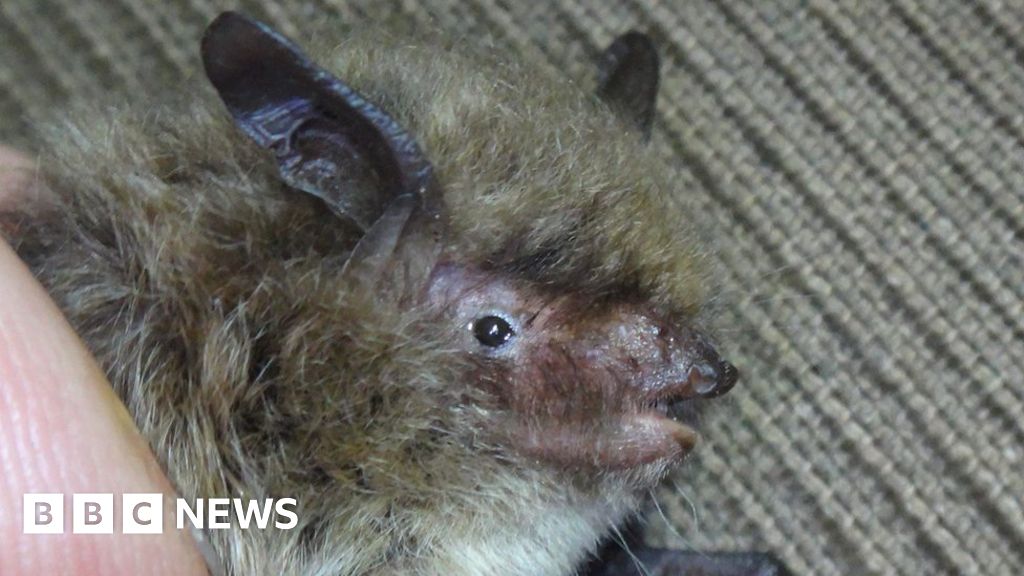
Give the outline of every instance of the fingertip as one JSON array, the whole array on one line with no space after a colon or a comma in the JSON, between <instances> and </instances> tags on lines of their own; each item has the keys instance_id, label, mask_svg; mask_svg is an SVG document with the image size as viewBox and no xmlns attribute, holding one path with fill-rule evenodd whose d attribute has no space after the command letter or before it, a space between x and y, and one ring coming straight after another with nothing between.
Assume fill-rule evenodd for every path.
<instances>
[{"instance_id":1,"label":"fingertip","mask_svg":"<svg viewBox=\"0 0 1024 576\"><path fill-rule=\"evenodd\" d=\"M172 503L175 492L133 422L88 351L31 273L4 242L0 242L0 410L5 424L0 427L0 537L0 552L16 551L13 558L2 558L4 574L73 573L133 574L206 574L205 564L188 532L176 530L166 514L163 534L131 535L120 533L120 500L123 493L158 493ZM113 534L72 534L70 514L73 493L114 494L115 529ZM22 520L24 493L58 493L64 495L64 533L52 535L24 534Z\"/></svg>"},{"instance_id":2,"label":"fingertip","mask_svg":"<svg viewBox=\"0 0 1024 576\"><path fill-rule=\"evenodd\" d=\"M0 146L0 205L9 201L30 188L35 170L34 163L28 155L14 149L4 146Z\"/></svg>"}]
</instances>

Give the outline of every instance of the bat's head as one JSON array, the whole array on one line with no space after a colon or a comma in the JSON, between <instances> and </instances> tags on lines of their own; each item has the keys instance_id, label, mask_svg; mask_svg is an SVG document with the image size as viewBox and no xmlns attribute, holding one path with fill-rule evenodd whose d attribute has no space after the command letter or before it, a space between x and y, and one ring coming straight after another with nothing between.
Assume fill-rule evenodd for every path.
<instances>
[{"instance_id":1,"label":"bat's head","mask_svg":"<svg viewBox=\"0 0 1024 576\"><path fill-rule=\"evenodd\" d=\"M674 461L689 451L698 439L692 422L694 398L712 398L729 390L736 381L737 370L718 355L707 338L686 321L667 315L647 302L635 300L635 294L598 296L543 286L501 271L444 263L434 271L428 300L446 310L446 319L456 327L458 349L477 359L473 379L495 399L495 405L505 414L501 426L511 446L524 455L560 466L613 470L632 468L658 461Z\"/></svg>"},{"instance_id":2,"label":"bat's head","mask_svg":"<svg viewBox=\"0 0 1024 576\"><path fill-rule=\"evenodd\" d=\"M444 441L504 463L571 473L578 479L620 474L642 489L695 446L694 409L702 400L726 393L736 381L738 371L720 356L701 326L707 291L707 258L690 226L696 214L683 206L674 176L643 147L653 116L659 61L647 38L633 33L621 37L604 55L597 98L563 82L534 83L527 74L503 69L496 78L468 70L456 56L439 68L436 54L402 53L407 68L433 72L406 76L386 58L375 61L381 66L370 75L355 68L340 73L381 106L315 64L287 40L259 23L229 13L213 23L202 44L207 74L239 127L252 139L275 154L280 177L291 187L321 199L339 226L356 232L340 276L344 292L372 294L358 316L379 331L351 340L387 340L387 330L401 331L409 350L431 349L430 362L446 365L448 371L428 370L422 358L394 351L361 354L362 376L372 386L393 389L402 374L416 373L419 381L383 405L416 412L417 387L445 389L444 410L461 418L418 416L435 434L415 446ZM410 366L420 362L419 371L389 372L387 384L366 376L381 365ZM413 330L414 318L429 318L429 330ZM368 461L379 441L362 441ZM382 315L389 302L407 316ZM379 410L365 416L379 422L386 419Z\"/></svg>"}]
</instances>

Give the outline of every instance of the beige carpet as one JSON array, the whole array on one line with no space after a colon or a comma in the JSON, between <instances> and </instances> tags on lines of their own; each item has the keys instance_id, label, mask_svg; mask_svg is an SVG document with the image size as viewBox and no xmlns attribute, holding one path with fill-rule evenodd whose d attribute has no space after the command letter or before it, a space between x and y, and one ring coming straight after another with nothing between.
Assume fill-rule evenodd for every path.
<instances>
[{"instance_id":1,"label":"beige carpet","mask_svg":"<svg viewBox=\"0 0 1024 576\"><path fill-rule=\"evenodd\" d=\"M664 52L663 82L653 152L673 156L721 244L727 316L723 337L745 378L710 421L705 444L660 500L674 528L652 520L649 538L678 547L773 550L799 574L1024 574L1024 101L1024 3L1018 0L746 1L515 2L508 0L358 2L257 0L240 6L297 37L306 20L332 14L357 25L390 14L414 24L440 26L471 37L486 33L508 50L589 80L593 57L618 33L634 27L651 32ZM204 26L223 6L200 0L155 1L1 0L0 5L0 140L31 147L31 126L73 99L122 99L134 92L158 90L197 68L197 39Z\"/></svg>"}]
</instances>

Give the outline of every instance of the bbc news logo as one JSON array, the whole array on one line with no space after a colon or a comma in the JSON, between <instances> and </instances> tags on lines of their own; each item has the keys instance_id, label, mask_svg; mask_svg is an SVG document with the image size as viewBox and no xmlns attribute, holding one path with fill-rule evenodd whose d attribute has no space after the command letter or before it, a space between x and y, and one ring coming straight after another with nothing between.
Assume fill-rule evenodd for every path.
<instances>
[{"instance_id":1,"label":"bbc news logo","mask_svg":"<svg viewBox=\"0 0 1024 576\"><path fill-rule=\"evenodd\" d=\"M266 529L270 527L289 531L299 523L296 511L297 501L293 498L257 500L245 500L238 498L220 498L198 499L192 504L181 497L175 500L175 525L178 530L189 528L204 529L226 529L232 526L230 519L234 519L240 529ZM124 493L120 500L120 532L126 534L161 534L164 529L164 495L160 493ZM115 509L114 495L107 493L72 494L70 513L72 534L114 534L114 520L118 513ZM65 530L65 495L58 493L32 493L23 495L23 534L63 534Z\"/></svg>"}]
</instances>

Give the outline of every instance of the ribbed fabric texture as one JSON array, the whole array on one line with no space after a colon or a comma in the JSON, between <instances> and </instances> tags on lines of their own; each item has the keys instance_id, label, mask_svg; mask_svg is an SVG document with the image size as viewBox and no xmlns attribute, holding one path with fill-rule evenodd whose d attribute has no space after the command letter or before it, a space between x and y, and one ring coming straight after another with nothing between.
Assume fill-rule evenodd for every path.
<instances>
[{"instance_id":1,"label":"ribbed fabric texture","mask_svg":"<svg viewBox=\"0 0 1024 576\"><path fill-rule=\"evenodd\" d=\"M490 35L501 49L563 69L573 78L592 79L592 61L616 34L634 28L650 32L663 52L663 81L651 153L668 155L681 167L680 188L695 197L702 221L720 241L724 312L721 337L742 374L741 383L706 421L704 444L658 499L671 528L652 509L651 541L696 549L770 549L800 574L1022 574L1024 564L1024 2L995 0L787 1L646 0L522 2L503 0L355 1L253 1L234 5L299 38L305 23L331 15L355 26L386 17L469 36ZM228 5L198 0L3 0L0 4L0 141L32 148L32 126L75 100L119 101L141 92L166 89L184 75L198 73L197 41L205 24Z\"/></svg>"}]
</instances>

